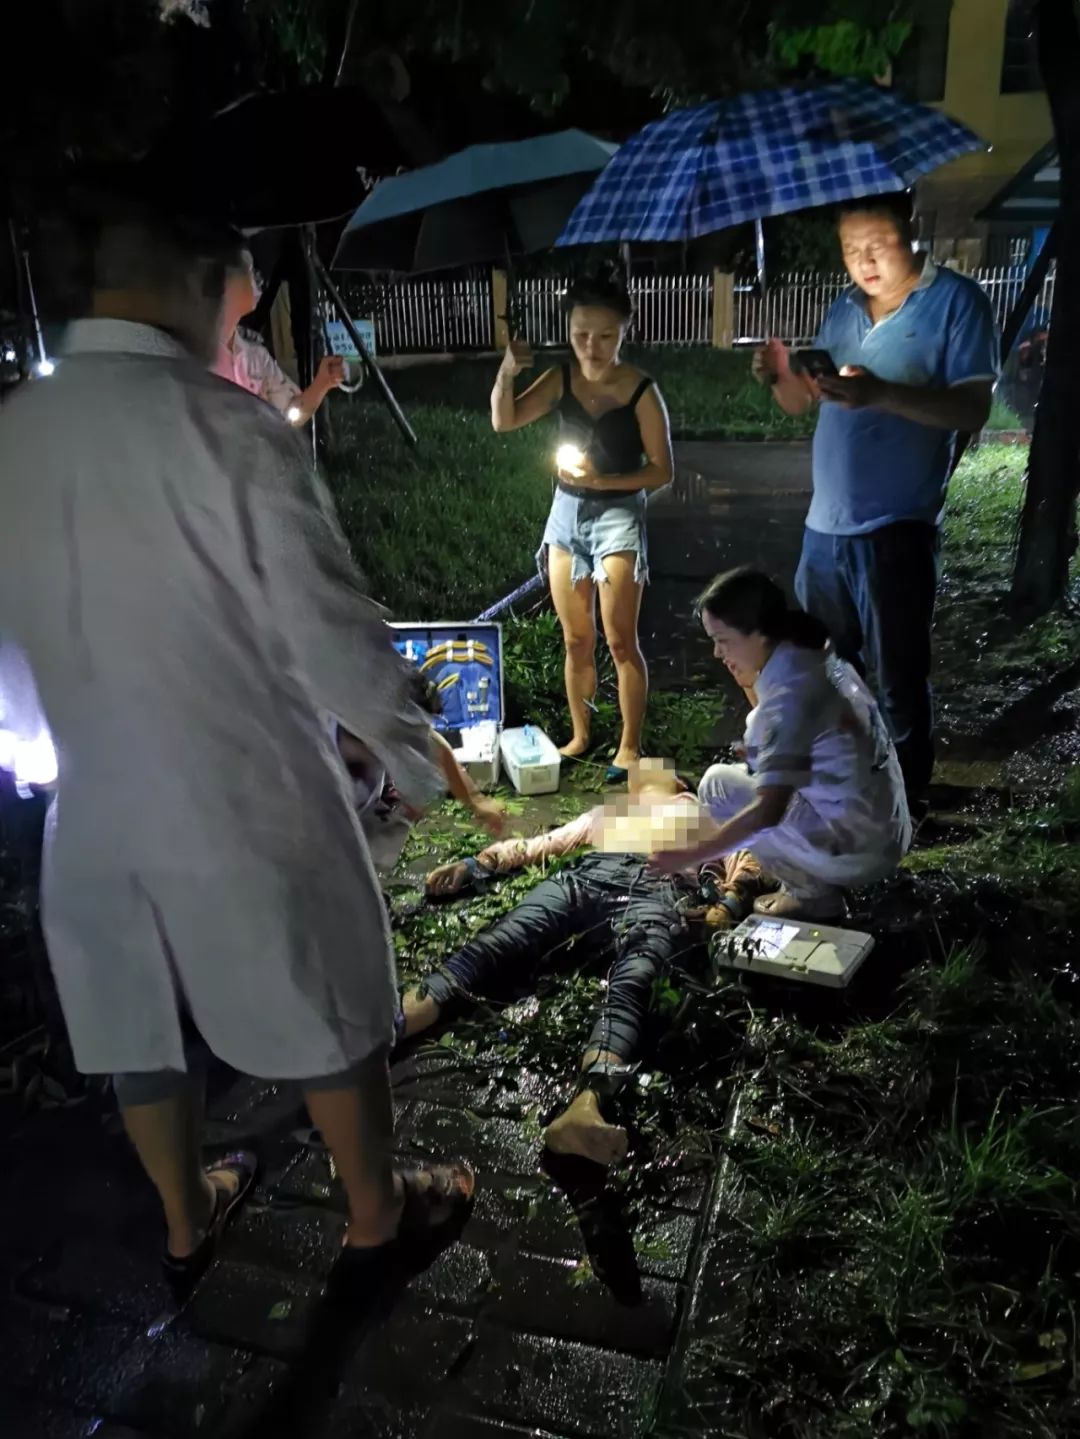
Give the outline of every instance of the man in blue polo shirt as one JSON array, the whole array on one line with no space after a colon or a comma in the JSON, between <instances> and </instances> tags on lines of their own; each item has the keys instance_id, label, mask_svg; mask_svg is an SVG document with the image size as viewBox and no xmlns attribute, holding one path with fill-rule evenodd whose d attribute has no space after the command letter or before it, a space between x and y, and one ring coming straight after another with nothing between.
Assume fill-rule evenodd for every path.
<instances>
[{"instance_id":1,"label":"man in blue polo shirt","mask_svg":"<svg viewBox=\"0 0 1080 1439\"><path fill-rule=\"evenodd\" d=\"M987 420L999 367L999 345L991 306L978 284L913 251L913 217L907 195L895 194L848 202L837 213L840 246L852 284L828 311L815 346L828 351L840 375L812 381L792 370L785 345L772 339L754 357L754 374L772 386L777 403L789 414L804 414L818 399L823 403L813 442L813 493L795 587L800 603L828 627L838 654L863 669L874 687L897 748L910 799L918 813L933 769L933 710L930 686L931 634L938 573L939 526L958 432L978 432Z\"/></svg>"}]
</instances>

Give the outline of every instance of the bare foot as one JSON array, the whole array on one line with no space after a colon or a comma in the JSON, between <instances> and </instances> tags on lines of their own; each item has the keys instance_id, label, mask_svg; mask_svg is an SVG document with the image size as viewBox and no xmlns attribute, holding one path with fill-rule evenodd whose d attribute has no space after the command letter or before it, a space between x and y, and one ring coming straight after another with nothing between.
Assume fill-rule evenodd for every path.
<instances>
[{"instance_id":1,"label":"bare foot","mask_svg":"<svg viewBox=\"0 0 1080 1439\"><path fill-rule=\"evenodd\" d=\"M421 996L415 989L405 994L402 1003L402 1011L404 1018L404 1036L410 1037L434 1026L440 1017L440 1007L434 999L427 995Z\"/></svg>"},{"instance_id":2,"label":"bare foot","mask_svg":"<svg viewBox=\"0 0 1080 1439\"><path fill-rule=\"evenodd\" d=\"M568 743L560 747L559 752L563 757L572 758L581 758L587 753L590 741L588 736L572 738Z\"/></svg>"},{"instance_id":3,"label":"bare foot","mask_svg":"<svg viewBox=\"0 0 1080 1439\"><path fill-rule=\"evenodd\" d=\"M638 761L640 757L637 751L620 747L615 756L612 762L613 766L617 768L629 771Z\"/></svg>"},{"instance_id":4,"label":"bare foot","mask_svg":"<svg viewBox=\"0 0 1080 1439\"><path fill-rule=\"evenodd\" d=\"M545 1145L552 1153L577 1155L607 1167L620 1162L625 1158L628 1148L628 1137L625 1129L608 1123L602 1116L596 1096L592 1091L585 1090L578 1094L571 1104L545 1131Z\"/></svg>"}]
</instances>

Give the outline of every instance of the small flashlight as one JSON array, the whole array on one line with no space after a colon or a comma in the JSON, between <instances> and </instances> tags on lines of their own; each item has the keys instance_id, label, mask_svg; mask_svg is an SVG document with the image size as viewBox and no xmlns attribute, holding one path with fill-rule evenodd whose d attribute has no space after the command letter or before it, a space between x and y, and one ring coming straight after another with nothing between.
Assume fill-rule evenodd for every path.
<instances>
[{"instance_id":1,"label":"small flashlight","mask_svg":"<svg viewBox=\"0 0 1080 1439\"><path fill-rule=\"evenodd\" d=\"M559 470L572 474L582 475L585 456L580 448L572 444L562 444L556 452L556 463Z\"/></svg>"},{"instance_id":2,"label":"small flashlight","mask_svg":"<svg viewBox=\"0 0 1080 1439\"><path fill-rule=\"evenodd\" d=\"M294 404L290 406L286 412L286 418L290 423L295 425L300 423L302 419L302 412L300 407Z\"/></svg>"},{"instance_id":3,"label":"small flashlight","mask_svg":"<svg viewBox=\"0 0 1080 1439\"><path fill-rule=\"evenodd\" d=\"M55 372L55 363L50 359L46 357L42 357L35 365L35 373L40 377L49 377Z\"/></svg>"}]
</instances>

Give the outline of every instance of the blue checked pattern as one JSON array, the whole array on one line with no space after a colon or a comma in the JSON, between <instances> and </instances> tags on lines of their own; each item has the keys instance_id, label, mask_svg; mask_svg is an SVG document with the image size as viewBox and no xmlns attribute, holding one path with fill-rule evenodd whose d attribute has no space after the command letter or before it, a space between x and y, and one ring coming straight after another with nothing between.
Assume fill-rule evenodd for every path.
<instances>
[{"instance_id":1,"label":"blue checked pattern","mask_svg":"<svg viewBox=\"0 0 1080 1439\"><path fill-rule=\"evenodd\" d=\"M809 88L796 87L748 94L672 113L648 125L620 148L574 211L556 244L566 246L618 241L681 242L748 221L867 195L907 189L922 175L959 156L988 147L969 129L932 109L907 102L891 91L848 78Z\"/></svg>"}]
</instances>

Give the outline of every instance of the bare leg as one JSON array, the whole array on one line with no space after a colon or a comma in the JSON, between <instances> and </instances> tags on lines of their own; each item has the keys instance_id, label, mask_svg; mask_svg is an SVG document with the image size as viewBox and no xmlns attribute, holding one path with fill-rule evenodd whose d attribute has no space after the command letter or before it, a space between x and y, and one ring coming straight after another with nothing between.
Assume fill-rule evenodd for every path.
<instances>
[{"instance_id":1,"label":"bare leg","mask_svg":"<svg viewBox=\"0 0 1080 1439\"><path fill-rule=\"evenodd\" d=\"M357 1247L370 1247L393 1239L402 1213L403 1193L395 1180L391 1158L393 1118L386 1050L382 1048L357 1067L355 1084L337 1090L307 1089L305 1097L313 1123L320 1130L332 1154L349 1202L350 1217L346 1244Z\"/></svg>"},{"instance_id":2,"label":"bare leg","mask_svg":"<svg viewBox=\"0 0 1080 1439\"><path fill-rule=\"evenodd\" d=\"M638 639L638 622L644 584L634 579L636 557L632 551L606 556L602 563L608 578L600 587L600 605L604 632L616 668L622 731L614 763L621 768L627 768L640 756L642 731L646 709L648 689L648 672Z\"/></svg>"},{"instance_id":3,"label":"bare leg","mask_svg":"<svg viewBox=\"0 0 1080 1439\"><path fill-rule=\"evenodd\" d=\"M407 1038L433 1027L437 1023L441 1013L440 1005L429 995L421 995L417 989L412 989L405 994L402 1001L402 1010L405 1022L404 1033Z\"/></svg>"},{"instance_id":4,"label":"bare leg","mask_svg":"<svg viewBox=\"0 0 1080 1439\"><path fill-rule=\"evenodd\" d=\"M548 546L548 572L553 601L562 628L566 653L565 666L565 682L572 727L572 739L560 749L562 754L572 758L583 754L588 748L591 725L590 703L595 695L597 683L595 660L596 629L595 624L595 587L591 579L572 583L572 558L569 552L556 546Z\"/></svg>"},{"instance_id":5,"label":"bare leg","mask_svg":"<svg viewBox=\"0 0 1080 1439\"><path fill-rule=\"evenodd\" d=\"M203 1105L202 1077L190 1077L184 1090L154 1103L124 1106L121 1111L125 1127L143 1166L161 1198L167 1225L167 1251L177 1259L188 1257L198 1248L208 1229L214 1211L216 1187L233 1194L239 1183L237 1174L227 1171L215 1172L212 1177L203 1171L200 1152Z\"/></svg>"},{"instance_id":6,"label":"bare leg","mask_svg":"<svg viewBox=\"0 0 1080 1439\"><path fill-rule=\"evenodd\" d=\"M606 1166L618 1163L625 1158L628 1147L628 1136L624 1128L610 1124L603 1118L597 1096L591 1089L581 1089L566 1110L551 1123L545 1133L545 1145L552 1153L577 1155ZM586 1052L582 1060L583 1071L596 1063L623 1064L623 1058L615 1053L593 1049Z\"/></svg>"}]
</instances>

